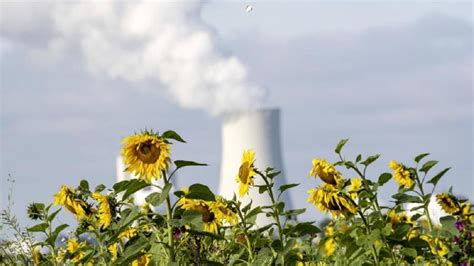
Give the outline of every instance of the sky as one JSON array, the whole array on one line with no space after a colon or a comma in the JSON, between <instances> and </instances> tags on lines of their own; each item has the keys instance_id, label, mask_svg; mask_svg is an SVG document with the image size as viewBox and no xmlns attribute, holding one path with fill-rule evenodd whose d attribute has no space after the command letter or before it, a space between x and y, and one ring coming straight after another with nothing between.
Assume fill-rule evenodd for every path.
<instances>
[{"instance_id":1,"label":"sky","mask_svg":"<svg viewBox=\"0 0 474 266\"><path fill-rule=\"evenodd\" d=\"M472 2L392 1L221 1L195 2L188 7L183 1L170 14L148 26L139 20L117 18L108 8L58 9L57 13L50 13L50 2L2 2L0 23L1 151L1 208L5 208L11 178L15 180L13 188L14 210L22 223L28 224L24 208L33 201L48 202L63 183L75 187L81 179L88 179L92 185L103 183L109 186L115 182L115 161L123 137L145 128L153 128L162 132L170 128L181 134L187 143L173 144L173 158L206 162L210 166L181 171L176 183L178 187L197 182L204 183L217 191L220 168L220 113L227 108L258 108L263 105L281 108L282 147L287 182L302 184L290 193L295 206L308 209L303 219L321 219L322 215L306 202L308 189L320 183L308 175L312 159L319 157L335 161L334 147L341 138L351 138L344 150L347 158L354 158L359 152L365 156L380 153L381 157L367 172L375 180L381 172L389 172L388 163L392 158L412 166L414 156L426 152L432 153L429 158L441 161L432 171L452 167L436 189L443 192L453 185L455 194L473 198L473 181ZM391 180L381 194L388 195L397 189ZM176 29L175 34L167 35L167 24ZM121 11L135 9L130 1ZM144 59L156 56L162 60L150 62ZM355 177L354 173L343 171L346 177ZM179 58L185 65L173 64ZM248 3L254 8L246 13Z\"/></svg>"}]
</instances>

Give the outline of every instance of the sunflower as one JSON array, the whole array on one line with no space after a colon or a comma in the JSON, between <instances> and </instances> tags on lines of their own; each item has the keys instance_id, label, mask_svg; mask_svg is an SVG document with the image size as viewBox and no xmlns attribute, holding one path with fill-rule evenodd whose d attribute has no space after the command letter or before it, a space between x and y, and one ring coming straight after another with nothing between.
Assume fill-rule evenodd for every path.
<instances>
[{"instance_id":1,"label":"sunflower","mask_svg":"<svg viewBox=\"0 0 474 266\"><path fill-rule=\"evenodd\" d=\"M247 150L243 153L241 165L239 169L239 172L236 178L236 182L240 183L239 184L239 193L240 197L244 197L243 196L248 193L249 187L254 185L254 181L253 179L256 174L254 165L255 159L255 152L251 150Z\"/></svg>"},{"instance_id":2,"label":"sunflower","mask_svg":"<svg viewBox=\"0 0 474 266\"><path fill-rule=\"evenodd\" d=\"M119 244L115 243L111 245L107 248L111 255L111 260L114 261L117 259L118 255L118 245Z\"/></svg>"},{"instance_id":3,"label":"sunflower","mask_svg":"<svg viewBox=\"0 0 474 266\"><path fill-rule=\"evenodd\" d=\"M112 220L112 213L111 208L108 197L99 193L95 192L92 195L93 198L98 201L99 205L98 209L99 213L98 212L99 223L102 229L103 228L107 228L110 224Z\"/></svg>"},{"instance_id":4,"label":"sunflower","mask_svg":"<svg viewBox=\"0 0 474 266\"><path fill-rule=\"evenodd\" d=\"M325 241L324 246L325 251L327 256L331 256L335 251L337 247L335 242L333 238L329 238L329 239Z\"/></svg>"},{"instance_id":5,"label":"sunflower","mask_svg":"<svg viewBox=\"0 0 474 266\"><path fill-rule=\"evenodd\" d=\"M126 171L136 175L148 183L151 183L152 178L157 179L161 177L163 171L167 171L170 160L170 144L163 138L151 132L143 132L145 133L129 136L123 139L123 145L121 154L124 158L124 163L127 167Z\"/></svg>"},{"instance_id":6,"label":"sunflower","mask_svg":"<svg viewBox=\"0 0 474 266\"><path fill-rule=\"evenodd\" d=\"M150 253L146 253L137 259L133 261L131 265L134 266L147 266L149 263L151 258L151 254Z\"/></svg>"},{"instance_id":7,"label":"sunflower","mask_svg":"<svg viewBox=\"0 0 474 266\"><path fill-rule=\"evenodd\" d=\"M432 254L443 257L445 255L449 252L449 249L448 248L441 239L437 238L432 238L431 236L427 235L423 235L419 237L424 240L428 243L431 250Z\"/></svg>"},{"instance_id":8,"label":"sunflower","mask_svg":"<svg viewBox=\"0 0 474 266\"><path fill-rule=\"evenodd\" d=\"M217 196L215 202L211 202L210 207L210 208L215 215L217 220L218 219L223 223L225 222L231 225L234 225L238 223L238 219L236 213L228 207L227 203L225 201L222 197L218 196Z\"/></svg>"},{"instance_id":9,"label":"sunflower","mask_svg":"<svg viewBox=\"0 0 474 266\"><path fill-rule=\"evenodd\" d=\"M71 262L75 264L76 263L80 261L85 255L85 251L83 251L84 246L85 248L85 243L83 242L79 243L74 237L74 239L70 239L67 243L67 251L75 256L71 259Z\"/></svg>"},{"instance_id":10,"label":"sunflower","mask_svg":"<svg viewBox=\"0 0 474 266\"><path fill-rule=\"evenodd\" d=\"M199 212L202 216L202 220L204 228L203 229L204 231L213 233L217 235L218 227L222 225L222 220L218 219L214 211L219 207L214 206L215 202L211 201L206 201L198 199L189 199L182 197L177 204L183 209L187 210L191 210ZM221 218L226 215L223 214L219 214Z\"/></svg>"},{"instance_id":11,"label":"sunflower","mask_svg":"<svg viewBox=\"0 0 474 266\"><path fill-rule=\"evenodd\" d=\"M414 185L414 181L411 177L411 175L409 171L404 165L400 164L393 160L392 159L389 163L389 167L393 170L394 174L394 178L396 181L400 186L404 186L406 188L410 188Z\"/></svg>"},{"instance_id":12,"label":"sunflower","mask_svg":"<svg viewBox=\"0 0 474 266\"><path fill-rule=\"evenodd\" d=\"M54 199L53 204L56 205L63 205L69 211L75 215L79 219L83 219L88 217L87 212L88 207L86 203L82 200L77 198L74 189L68 187L62 184L60 191L54 195Z\"/></svg>"},{"instance_id":13,"label":"sunflower","mask_svg":"<svg viewBox=\"0 0 474 266\"><path fill-rule=\"evenodd\" d=\"M460 207L457 199L453 195L446 193L441 193L436 195L437 201L443 210L449 214L454 214L460 211Z\"/></svg>"},{"instance_id":14,"label":"sunflower","mask_svg":"<svg viewBox=\"0 0 474 266\"><path fill-rule=\"evenodd\" d=\"M309 195L308 202L313 203L315 207L319 208L322 212L331 212L333 217L337 217L341 215L346 216L357 213L358 210L356 205L351 201L349 197L340 192L334 187L331 185L326 184L321 187L316 188L308 190Z\"/></svg>"},{"instance_id":15,"label":"sunflower","mask_svg":"<svg viewBox=\"0 0 474 266\"><path fill-rule=\"evenodd\" d=\"M322 159L315 159L311 162L313 166L309 174L311 176L317 177L318 175L325 183L337 186L341 183L342 179L342 174L338 171L335 169L334 165L333 165Z\"/></svg>"},{"instance_id":16,"label":"sunflower","mask_svg":"<svg viewBox=\"0 0 474 266\"><path fill-rule=\"evenodd\" d=\"M126 239L130 239L137 235L138 233L137 229L131 227L127 229L119 234L118 237L119 238L123 240Z\"/></svg>"},{"instance_id":17,"label":"sunflower","mask_svg":"<svg viewBox=\"0 0 474 266\"><path fill-rule=\"evenodd\" d=\"M358 178L353 178L351 181L351 183L349 189L349 194L354 201L358 196L358 193L362 186L361 180Z\"/></svg>"}]
</instances>

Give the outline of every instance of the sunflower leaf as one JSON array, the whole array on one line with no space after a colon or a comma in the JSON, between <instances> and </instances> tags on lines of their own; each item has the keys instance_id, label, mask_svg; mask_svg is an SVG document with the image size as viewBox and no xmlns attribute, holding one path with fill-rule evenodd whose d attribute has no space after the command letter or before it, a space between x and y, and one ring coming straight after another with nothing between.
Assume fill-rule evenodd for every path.
<instances>
[{"instance_id":1,"label":"sunflower leaf","mask_svg":"<svg viewBox=\"0 0 474 266\"><path fill-rule=\"evenodd\" d=\"M415 157L414 161L417 163L418 163L425 157L429 155L429 153L423 153Z\"/></svg>"},{"instance_id":2,"label":"sunflower leaf","mask_svg":"<svg viewBox=\"0 0 474 266\"><path fill-rule=\"evenodd\" d=\"M387 182L392 178L392 174L388 173L384 173L380 175L378 180L378 184L381 186L385 184Z\"/></svg>"},{"instance_id":3,"label":"sunflower leaf","mask_svg":"<svg viewBox=\"0 0 474 266\"><path fill-rule=\"evenodd\" d=\"M294 183L290 184L285 184L279 187L280 193L282 193L287 190L291 188L295 187L299 185L299 183Z\"/></svg>"},{"instance_id":4,"label":"sunflower leaf","mask_svg":"<svg viewBox=\"0 0 474 266\"><path fill-rule=\"evenodd\" d=\"M177 160L173 162L176 166L176 170L184 167L191 166L207 166L207 164L203 163L198 163L193 161Z\"/></svg>"},{"instance_id":5,"label":"sunflower leaf","mask_svg":"<svg viewBox=\"0 0 474 266\"><path fill-rule=\"evenodd\" d=\"M149 184L142 180L138 179L131 179L133 180L129 180L129 182L126 188L126 190L122 198L122 200L123 200L127 199L130 195L148 186L149 186Z\"/></svg>"},{"instance_id":6,"label":"sunflower leaf","mask_svg":"<svg viewBox=\"0 0 474 266\"><path fill-rule=\"evenodd\" d=\"M428 161L424 164L420 170L422 172L426 173L434 166L439 162L435 160L431 160L429 161Z\"/></svg>"},{"instance_id":7,"label":"sunflower leaf","mask_svg":"<svg viewBox=\"0 0 474 266\"><path fill-rule=\"evenodd\" d=\"M452 168L448 167L437 174L431 179L426 183L430 183L434 185L435 187L443 175L451 169Z\"/></svg>"},{"instance_id":8,"label":"sunflower leaf","mask_svg":"<svg viewBox=\"0 0 474 266\"><path fill-rule=\"evenodd\" d=\"M195 199L200 199L208 201L215 201L215 196L211 190L207 186L197 183L198 184L194 184L189 187L189 193L186 194L186 198Z\"/></svg>"},{"instance_id":9,"label":"sunflower leaf","mask_svg":"<svg viewBox=\"0 0 474 266\"><path fill-rule=\"evenodd\" d=\"M380 154L375 154L377 155L370 156L364 161L360 163L366 166L370 165L372 163L377 160L380 156Z\"/></svg>"},{"instance_id":10,"label":"sunflower leaf","mask_svg":"<svg viewBox=\"0 0 474 266\"><path fill-rule=\"evenodd\" d=\"M337 145L335 151L338 155L339 154L346 143L347 143L349 139L342 139Z\"/></svg>"},{"instance_id":11,"label":"sunflower leaf","mask_svg":"<svg viewBox=\"0 0 474 266\"><path fill-rule=\"evenodd\" d=\"M163 138L169 139L173 139L180 142L185 143L187 142L178 134L174 131L170 130L167 131L165 131L162 135Z\"/></svg>"},{"instance_id":12,"label":"sunflower leaf","mask_svg":"<svg viewBox=\"0 0 474 266\"><path fill-rule=\"evenodd\" d=\"M48 224L46 223L41 223L27 229L27 231L32 232L43 232L48 228Z\"/></svg>"}]
</instances>

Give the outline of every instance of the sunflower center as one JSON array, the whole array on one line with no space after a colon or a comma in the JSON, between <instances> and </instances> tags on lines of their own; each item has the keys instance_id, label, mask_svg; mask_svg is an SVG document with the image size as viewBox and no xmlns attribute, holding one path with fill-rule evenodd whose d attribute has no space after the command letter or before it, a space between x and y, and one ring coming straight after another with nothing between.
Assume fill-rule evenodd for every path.
<instances>
[{"instance_id":1,"label":"sunflower center","mask_svg":"<svg viewBox=\"0 0 474 266\"><path fill-rule=\"evenodd\" d=\"M208 222L212 222L215 218L215 217L214 213L210 211L210 209L206 206L199 206L195 209L202 214L202 221L208 223Z\"/></svg>"},{"instance_id":2,"label":"sunflower center","mask_svg":"<svg viewBox=\"0 0 474 266\"><path fill-rule=\"evenodd\" d=\"M147 164L151 164L156 162L160 156L161 151L159 147L156 146L158 145L153 144L151 140L150 140L143 143L139 144L138 148L137 157L143 162Z\"/></svg>"},{"instance_id":3,"label":"sunflower center","mask_svg":"<svg viewBox=\"0 0 474 266\"><path fill-rule=\"evenodd\" d=\"M239 177L241 182L245 184L247 183L249 176L249 162L245 162L240 166L239 171Z\"/></svg>"}]
</instances>

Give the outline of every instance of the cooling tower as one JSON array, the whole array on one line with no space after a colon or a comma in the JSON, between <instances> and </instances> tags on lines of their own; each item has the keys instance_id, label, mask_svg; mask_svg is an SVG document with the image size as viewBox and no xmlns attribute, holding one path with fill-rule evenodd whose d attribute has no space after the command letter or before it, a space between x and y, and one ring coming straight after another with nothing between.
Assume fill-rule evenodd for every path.
<instances>
[{"instance_id":1,"label":"cooling tower","mask_svg":"<svg viewBox=\"0 0 474 266\"><path fill-rule=\"evenodd\" d=\"M280 135L280 113L279 109L260 109L258 110L228 113L223 115L222 134L222 153L221 172L219 188L219 194L230 200L234 194L238 195L238 185L235 180L238 173L241 162L243 151L251 148L256 154L255 166L263 172L267 167L271 167L282 173L275 178L275 183L274 190L278 191L279 186L286 183L282 155ZM248 203L252 199L252 207L268 205L271 205L271 200L267 194L259 194L258 188L251 188L248 195L241 199L244 203ZM265 217L265 215L261 215L257 217L257 226L265 226L273 221L271 217ZM286 192L281 198L285 203L287 208L291 208L290 198ZM260 177L254 177L255 185L261 185L263 182Z\"/></svg>"}]
</instances>

